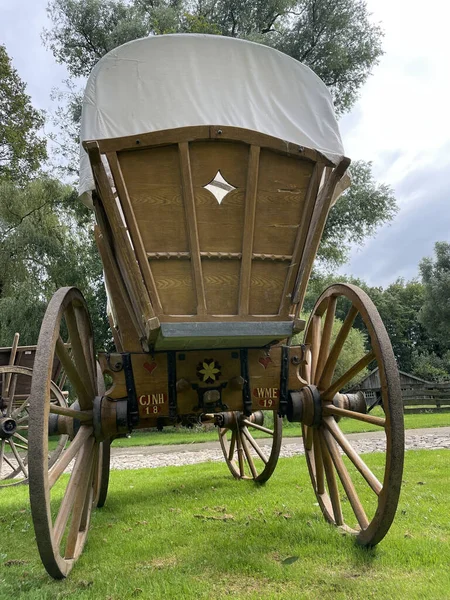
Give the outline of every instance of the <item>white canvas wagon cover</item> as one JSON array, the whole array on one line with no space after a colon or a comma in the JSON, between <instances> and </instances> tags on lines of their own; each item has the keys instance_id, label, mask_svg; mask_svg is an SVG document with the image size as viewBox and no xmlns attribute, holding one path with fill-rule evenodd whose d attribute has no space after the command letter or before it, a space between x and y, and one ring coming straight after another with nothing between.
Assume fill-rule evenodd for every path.
<instances>
[{"instance_id":1,"label":"white canvas wagon cover","mask_svg":"<svg viewBox=\"0 0 450 600\"><path fill-rule=\"evenodd\" d=\"M88 80L83 100L80 141L119 137L175 128L200 125L223 125L245 128L263 133L320 151L336 165L343 156L344 152L331 97L324 83L306 66L292 58L267 46L228 37L192 34L175 34L147 37L124 44L105 55L94 68ZM81 147L79 193L88 204L91 196L86 194L95 188L88 157Z\"/></svg>"}]
</instances>

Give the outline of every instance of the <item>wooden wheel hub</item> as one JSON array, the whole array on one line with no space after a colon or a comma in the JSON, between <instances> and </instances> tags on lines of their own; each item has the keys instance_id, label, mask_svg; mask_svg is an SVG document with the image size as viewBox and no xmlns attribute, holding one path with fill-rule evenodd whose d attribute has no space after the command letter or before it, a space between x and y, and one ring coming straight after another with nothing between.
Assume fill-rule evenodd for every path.
<instances>
[{"instance_id":1,"label":"wooden wheel hub","mask_svg":"<svg viewBox=\"0 0 450 600\"><path fill-rule=\"evenodd\" d=\"M301 422L308 426L319 426L322 418L322 401L320 393L318 389L315 385L307 385L297 392L291 392L288 399L287 418L290 422Z\"/></svg>"},{"instance_id":2,"label":"wooden wheel hub","mask_svg":"<svg viewBox=\"0 0 450 600\"><path fill-rule=\"evenodd\" d=\"M331 402L326 400L320 393L319 389L314 385L309 385L296 392L292 392L289 397L288 402L287 417L290 422L301 422L305 425L315 427L319 427L321 423L323 415L323 407L333 405L338 408L344 409L348 411L357 412L363 414L367 414L367 408L364 395L361 391L353 394L346 394L336 393Z\"/></svg>"},{"instance_id":3,"label":"wooden wheel hub","mask_svg":"<svg viewBox=\"0 0 450 600\"><path fill-rule=\"evenodd\" d=\"M13 436L16 431L17 427L16 421L12 418L8 417L0 418L0 439L8 439Z\"/></svg>"}]
</instances>

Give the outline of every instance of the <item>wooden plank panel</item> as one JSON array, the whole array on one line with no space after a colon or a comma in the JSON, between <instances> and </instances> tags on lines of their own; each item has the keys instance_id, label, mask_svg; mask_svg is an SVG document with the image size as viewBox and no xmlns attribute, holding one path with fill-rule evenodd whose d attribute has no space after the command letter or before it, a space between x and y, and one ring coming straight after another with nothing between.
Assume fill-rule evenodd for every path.
<instances>
[{"instance_id":1,"label":"wooden plank panel","mask_svg":"<svg viewBox=\"0 0 450 600\"><path fill-rule=\"evenodd\" d=\"M261 150L260 173L258 183L258 198L255 227L254 252L266 254L285 254L292 255L298 227L302 220L305 198L314 165L311 162L285 156L266 150Z\"/></svg>"},{"instance_id":2,"label":"wooden plank panel","mask_svg":"<svg viewBox=\"0 0 450 600\"><path fill-rule=\"evenodd\" d=\"M248 145L243 143L206 141L204 142L196 142L190 144L190 151L192 175L192 179L194 188L203 187L212 181L219 170L225 180L235 188L245 188L247 179Z\"/></svg>"},{"instance_id":3,"label":"wooden plank panel","mask_svg":"<svg viewBox=\"0 0 450 600\"><path fill-rule=\"evenodd\" d=\"M196 295L192 280L192 272L190 260L167 260L159 259L151 261L151 266L158 292L163 308L165 314L178 315L196 315ZM166 320L163 316L161 320Z\"/></svg>"},{"instance_id":4,"label":"wooden plank panel","mask_svg":"<svg viewBox=\"0 0 450 600\"><path fill-rule=\"evenodd\" d=\"M206 297L209 315L237 315L238 309L239 280L240 264L240 260L202 259Z\"/></svg>"},{"instance_id":5,"label":"wooden plank panel","mask_svg":"<svg viewBox=\"0 0 450 600\"><path fill-rule=\"evenodd\" d=\"M98 145L94 142L85 143L88 152L97 188L101 199L102 209L96 210L98 222L102 232L106 233L106 223L99 219L104 209L114 242L119 267L128 292L138 319L142 319L146 327L151 322L155 315L137 263L127 233L125 229L103 164L99 152Z\"/></svg>"},{"instance_id":6,"label":"wooden plank panel","mask_svg":"<svg viewBox=\"0 0 450 600\"><path fill-rule=\"evenodd\" d=\"M292 301L292 292L299 267L301 258L306 241L308 231L316 199L320 183L324 169L324 163L316 163L310 179L302 212L301 221L298 228L291 261L286 279L279 311L280 315L288 315Z\"/></svg>"},{"instance_id":7,"label":"wooden plank panel","mask_svg":"<svg viewBox=\"0 0 450 600\"><path fill-rule=\"evenodd\" d=\"M112 307L119 330L120 340L124 350L129 351L141 351L142 349L139 338L144 336L145 332L141 327L140 323L136 318L132 309L130 300L111 250L101 232L99 227L95 226L94 232L97 245L103 266L106 283Z\"/></svg>"},{"instance_id":8,"label":"wooden plank panel","mask_svg":"<svg viewBox=\"0 0 450 600\"><path fill-rule=\"evenodd\" d=\"M277 315L288 267L286 263L275 262L267 261L254 261L252 267L252 271L250 297L250 315Z\"/></svg>"},{"instance_id":9,"label":"wooden plank panel","mask_svg":"<svg viewBox=\"0 0 450 600\"><path fill-rule=\"evenodd\" d=\"M121 169L127 184L130 200L146 252L179 251L187 251L189 246L185 220L178 150L178 145L129 152L123 152L118 155Z\"/></svg>"},{"instance_id":10,"label":"wooden plank panel","mask_svg":"<svg viewBox=\"0 0 450 600\"><path fill-rule=\"evenodd\" d=\"M201 252L224 252L241 253L244 217L244 200L245 190L238 189L228 193L220 205L211 192L201 187L194 187L200 248Z\"/></svg>"},{"instance_id":11,"label":"wooden plank panel","mask_svg":"<svg viewBox=\"0 0 450 600\"><path fill-rule=\"evenodd\" d=\"M115 183L124 215L140 268L144 278L144 282L148 291L155 313L160 315L162 308L148 260L140 231L140 224L138 225L129 196L127 186L116 153L108 153L107 158Z\"/></svg>"},{"instance_id":12,"label":"wooden plank panel","mask_svg":"<svg viewBox=\"0 0 450 600\"><path fill-rule=\"evenodd\" d=\"M250 283L252 268L252 256L254 244L258 183L260 156L260 148L257 146L251 146L249 152L245 205L244 227L242 245L242 252L240 282L239 313L241 316L249 314Z\"/></svg>"},{"instance_id":13,"label":"wooden plank panel","mask_svg":"<svg viewBox=\"0 0 450 600\"><path fill-rule=\"evenodd\" d=\"M179 153L184 204L189 244L189 249L191 253L191 261L193 277L197 301L197 308L196 313L202 315L207 314L205 293L200 253L200 249L196 213L195 198L193 189L189 149L188 143L181 143L179 146Z\"/></svg>"}]
</instances>

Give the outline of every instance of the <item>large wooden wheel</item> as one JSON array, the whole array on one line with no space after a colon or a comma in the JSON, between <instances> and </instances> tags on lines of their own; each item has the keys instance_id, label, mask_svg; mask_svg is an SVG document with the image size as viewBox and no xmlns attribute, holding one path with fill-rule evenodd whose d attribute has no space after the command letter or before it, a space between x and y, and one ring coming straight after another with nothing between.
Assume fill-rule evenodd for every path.
<instances>
[{"instance_id":1,"label":"large wooden wheel","mask_svg":"<svg viewBox=\"0 0 450 600\"><path fill-rule=\"evenodd\" d=\"M0 487L8 487L28 482L29 443L28 436L29 422L29 393L33 372L31 368L16 366L1 366L0 371L0 377L3 383L2 388L2 396L0 400ZM55 463L66 445L68 436L63 434L51 439L51 448L48 455L48 462L49 468ZM67 407L66 400L61 390L55 383L50 382L50 403L60 407Z\"/></svg>"},{"instance_id":2,"label":"large wooden wheel","mask_svg":"<svg viewBox=\"0 0 450 600\"><path fill-rule=\"evenodd\" d=\"M94 354L92 329L84 298L76 288L61 288L53 297L46 312L41 329L36 353L30 400L29 442L33 449L29 463L30 502L37 543L41 558L48 573L55 578L63 578L68 574L82 551L86 540L92 508L106 497L107 478L101 467L109 469L109 445L103 445L94 436L93 417L94 399L102 391L102 383L99 379ZM55 408L49 401L50 376L55 353L65 370L70 393L76 400L68 409ZM48 464L48 440L47 431L49 428L67 432L72 440L66 450L49 471ZM71 469L71 476L62 476L67 468Z\"/></svg>"},{"instance_id":3,"label":"large wooden wheel","mask_svg":"<svg viewBox=\"0 0 450 600\"><path fill-rule=\"evenodd\" d=\"M390 342L382 321L373 303L363 291L352 285L340 284L331 286L322 294L312 312L305 334L305 342L311 349L310 360L305 364L304 377L308 383L314 415L303 420L303 437L309 471L318 502L327 521L357 535L357 540L363 545L375 545L386 535L396 512L401 487L404 453L403 409L398 371ZM375 427L380 432L385 443L384 455L359 456L344 433L349 422L361 422ZM342 394L358 374L365 373L370 364L371 369L378 367L381 384L381 402L374 408L376 403L366 402L363 393ZM354 358L354 364L344 373L338 374L339 358L348 346L350 332L357 318L367 331L367 347L363 355ZM334 340L333 327L337 307L347 307L346 315ZM309 426L304 423L309 420Z\"/></svg>"},{"instance_id":4,"label":"large wooden wheel","mask_svg":"<svg viewBox=\"0 0 450 600\"><path fill-rule=\"evenodd\" d=\"M237 479L251 479L259 483L263 483L269 479L276 466L280 451L282 439L282 418L275 412L269 414L273 417L273 427L264 427L264 414L261 410L248 417L239 412L224 413L225 422L223 427L219 427L219 439L226 463L233 476ZM261 431L269 437L269 444L263 442L266 440L256 440L251 433L256 431Z\"/></svg>"}]
</instances>

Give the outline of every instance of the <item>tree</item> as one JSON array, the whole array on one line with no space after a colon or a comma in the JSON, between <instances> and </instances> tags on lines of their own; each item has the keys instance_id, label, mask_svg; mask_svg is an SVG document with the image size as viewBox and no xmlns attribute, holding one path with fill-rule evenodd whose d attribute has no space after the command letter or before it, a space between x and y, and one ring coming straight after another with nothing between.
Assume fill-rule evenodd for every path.
<instances>
[{"instance_id":1,"label":"tree","mask_svg":"<svg viewBox=\"0 0 450 600\"><path fill-rule=\"evenodd\" d=\"M434 346L426 331L420 322L418 316L423 305L425 294L424 286L416 280L406 282L402 279L398 279L384 290L379 289L378 293L372 294L372 298L379 311L390 338L399 368L406 372L414 373L416 357L421 354L433 351Z\"/></svg>"},{"instance_id":2,"label":"tree","mask_svg":"<svg viewBox=\"0 0 450 600\"><path fill-rule=\"evenodd\" d=\"M272 46L307 64L321 77L331 90L338 114L348 111L357 98L359 90L382 55L381 42L382 32L379 26L370 22L365 0L255 0L248 2L233 0L130 0L51 0L47 9L54 26L43 33L43 40L52 51L57 61L66 65L72 76L87 76L96 62L111 49L128 41L153 34L180 32L195 33L219 33L223 35L248 39Z\"/></svg>"},{"instance_id":3,"label":"tree","mask_svg":"<svg viewBox=\"0 0 450 600\"><path fill-rule=\"evenodd\" d=\"M13 67L5 47L0 44L0 181L7 180L22 182L39 168L40 164L46 157L46 141L39 136L39 129L43 126L44 120L42 113L32 107L29 96L25 92L26 87Z\"/></svg>"},{"instance_id":4,"label":"tree","mask_svg":"<svg viewBox=\"0 0 450 600\"><path fill-rule=\"evenodd\" d=\"M371 171L371 162L357 161L350 166L350 172L352 179L351 186L344 193L331 210L327 221L319 250L318 257L329 265L338 266L346 262L352 245L359 245L368 237L375 234L377 228L393 219L398 209L393 191L387 184L376 184Z\"/></svg>"},{"instance_id":5,"label":"tree","mask_svg":"<svg viewBox=\"0 0 450 600\"><path fill-rule=\"evenodd\" d=\"M421 353L415 352L413 356L413 364L412 373L417 376L428 381L445 382L450 380L450 351L445 352L443 356L439 356L434 352L425 351Z\"/></svg>"},{"instance_id":6,"label":"tree","mask_svg":"<svg viewBox=\"0 0 450 600\"><path fill-rule=\"evenodd\" d=\"M106 322L106 300L102 279L102 266L94 246L92 226L77 227L76 213L70 208L74 202L79 203L73 188L48 177L41 177L20 186L7 181L0 185L0 345L9 345L15 332L20 332L22 344L36 344L42 319L48 302L53 294L59 287L73 285L80 288L85 294L94 324L97 346L104 347L108 344L110 336Z\"/></svg>"},{"instance_id":7,"label":"tree","mask_svg":"<svg viewBox=\"0 0 450 600\"><path fill-rule=\"evenodd\" d=\"M432 339L436 341L443 349L450 349L450 243L444 242L436 242L435 247L435 259L426 257L420 262L419 267L425 289L425 297L423 306L419 316L420 321Z\"/></svg>"}]
</instances>

